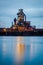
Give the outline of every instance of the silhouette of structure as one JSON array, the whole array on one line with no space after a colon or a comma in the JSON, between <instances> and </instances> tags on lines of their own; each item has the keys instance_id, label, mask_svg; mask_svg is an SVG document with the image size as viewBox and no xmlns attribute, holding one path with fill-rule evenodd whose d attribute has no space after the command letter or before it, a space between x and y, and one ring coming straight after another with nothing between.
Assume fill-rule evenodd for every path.
<instances>
[{"instance_id":1,"label":"silhouette of structure","mask_svg":"<svg viewBox=\"0 0 43 65\"><path fill-rule=\"evenodd\" d=\"M32 21L27 21L26 18L26 16L24 12L23 13L23 9L19 9L18 13L17 14L17 18L18 19L14 18L14 22L12 22L12 26L9 28L0 28L0 35L8 35L6 36L10 35L11 37L11 35L18 36L40 36L41 35L42 37L43 33L43 29L36 29L36 26L31 26L30 22Z\"/></svg>"},{"instance_id":2,"label":"silhouette of structure","mask_svg":"<svg viewBox=\"0 0 43 65\"><path fill-rule=\"evenodd\" d=\"M14 18L14 25L10 27L14 29L14 30L18 30L19 32L26 31L31 31L35 30L35 26L32 27L30 24L30 21L26 21L26 16L24 12L23 13L23 9L19 9L18 13L17 14L17 18L18 19Z\"/></svg>"}]
</instances>

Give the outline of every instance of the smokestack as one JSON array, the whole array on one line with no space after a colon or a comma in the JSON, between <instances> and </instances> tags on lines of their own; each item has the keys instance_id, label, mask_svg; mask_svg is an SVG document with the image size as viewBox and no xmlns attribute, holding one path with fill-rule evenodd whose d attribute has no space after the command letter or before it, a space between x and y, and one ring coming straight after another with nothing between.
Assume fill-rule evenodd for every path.
<instances>
[{"instance_id":1,"label":"smokestack","mask_svg":"<svg viewBox=\"0 0 43 65\"><path fill-rule=\"evenodd\" d=\"M16 26L16 18L14 18L14 23Z\"/></svg>"}]
</instances>

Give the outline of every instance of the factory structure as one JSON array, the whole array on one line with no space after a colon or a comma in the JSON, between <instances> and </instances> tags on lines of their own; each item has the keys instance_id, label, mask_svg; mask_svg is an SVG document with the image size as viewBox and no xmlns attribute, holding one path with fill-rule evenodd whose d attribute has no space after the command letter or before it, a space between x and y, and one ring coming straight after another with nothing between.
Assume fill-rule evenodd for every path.
<instances>
[{"instance_id":1,"label":"factory structure","mask_svg":"<svg viewBox=\"0 0 43 65\"><path fill-rule=\"evenodd\" d=\"M19 9L18 14L17 12L17 17L15 18L14 19L10 28L0 28L0 35L29 35L32 34L30 35L34 34L32 35L37 34L33 32L36 32L36 26L31 26L31 21L27 21L26 18L26 16L23 10L24 9ZM28 33L29 34L27 34L27 33Z\"/></svg>"},{"instance_id":2,"label":"factory structure","mask_svg":"<svg viewBox=\"0 0 43 65\"><path fill-rule=\"evenodd\" d=\"M34 31L35 30L35 26L31 26L30 21L26 21L26 16L24 12L23 13L23 9L19 9L18 13L17 14L17 18L18 19L14 18L14 25L12 21L12 24L11 29L13 29L13 31L17 31L21 32L26 31Z\"/></svg>"}]
</instances>

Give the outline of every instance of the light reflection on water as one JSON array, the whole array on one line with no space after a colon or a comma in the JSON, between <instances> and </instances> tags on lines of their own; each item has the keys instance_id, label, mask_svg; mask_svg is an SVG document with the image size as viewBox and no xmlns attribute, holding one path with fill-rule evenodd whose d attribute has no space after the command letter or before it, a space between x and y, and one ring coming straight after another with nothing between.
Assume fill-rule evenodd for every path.
<instances>
[{"instance_id":1,"label":"light reflection on water","mask_svg":"<svg viewBox=\"0 0 43 65\"><path fill-rule=\"evenodd\" d=\"M9 64L11 65L17 63L18 65L19 63L24 63L26 65L27 62L27 65L31 64L30 65L36 65L36 64L42 65L43 64L43 37L21 37L19 36L19 37L0 37L0 65L3 61L4 65L8 64L9 65ZM11 63L11 64L10 63Z\"/></svg>"}]
</instances>

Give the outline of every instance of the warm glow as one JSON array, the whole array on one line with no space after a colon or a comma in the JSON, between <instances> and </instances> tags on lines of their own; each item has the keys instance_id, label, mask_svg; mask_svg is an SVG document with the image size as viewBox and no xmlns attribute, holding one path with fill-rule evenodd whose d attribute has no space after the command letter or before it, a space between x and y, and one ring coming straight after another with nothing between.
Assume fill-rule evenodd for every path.
<instances>
[{"instance_id":1,"label":"warm glow","mask_svg":"<svg viewBox=\"0 0 43 65\"><path fill-rule=\"evenodd\" d=\"M19 25L18 30L20 31L24 31L25 29L25 27L20 27Z\"/></svg>"},{"instance_id":2,"label":"warm glow","mask_svg":"<svg viewBox=\"0 0 43 65\"><path fill-rule=\"evenodd\" d=\"M17 41L16 48L16 59L18 62L22 60L23 58L25 47L25 46L22 42L22 37L17 37Z\"/></svg>"},{"instance_id":3,"label":"warm glow","mask_svg":"<svg viewBox=\"0 0 43 65\"><path fill-rule=\"evenodd\" d=\"M3 29L4 32L6 32L6 29Z\"/></svg>"},{"instance_id":4,"label":"warm glow","mask_svg":"<svg viewBox=\"0 0 43 65\"><path fill-rule=\"evenodd\" d=\"M16 29L16 27L13 27L13 29Z\"/></svg>"},{"instance_id":5,"label":"warm glow","mask_svg":"<svg viewBox=\"0 0 43 65\"><path fill-rule=\"evenodd\" d=\"M19 57L23 54L24 50L25 45L24 47L24 45L19 43L18 45L17 43L17 50L16 48L17 52L17 53Z\"/></svg>"},{"instance_id":6,"label":"warm glow","mask_svg":"<svg viewBox=\"0 0 43 65\"><path fill-rule=\"evenodd\" d=\"M17 38L17 44L18 44L21 43L19 44L25 43L23 41L23 37L19 36Z\"/></svg>"}]
</instances>

